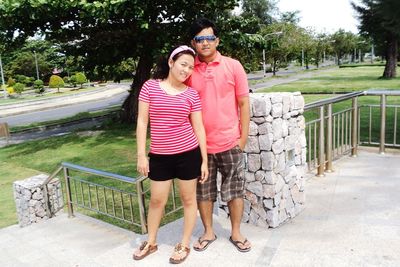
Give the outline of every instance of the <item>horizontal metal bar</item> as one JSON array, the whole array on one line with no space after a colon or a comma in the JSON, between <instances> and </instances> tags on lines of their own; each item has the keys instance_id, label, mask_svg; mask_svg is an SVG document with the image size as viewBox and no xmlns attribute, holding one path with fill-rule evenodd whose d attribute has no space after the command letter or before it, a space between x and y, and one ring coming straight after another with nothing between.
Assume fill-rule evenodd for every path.
<instances>
[{"instance_id":1,"label":"horizontal metal bar","mask_svg":"<svg viewBox=\"0 0 400 267\"><path fill-rule=\"evenodd\" d=\"M101 187L115 191L122 193L128 194L134 196L138 195L137 194L116 188L103 185L95 183L82 179L70 176L69 179L81 182L82 183L88 184L96 186Z\"/></svg>"},{"instance_id":2,"label":"horizontal metal bar","mask_svg":"<svg viewBox=\"0 0 400 267\"><path fill-rule=\"evenodd\" d=\"M380 104L370 104L366 105L367 104L359 106L362 107L373 107L380 108ZM392 104L387 104L386 107L389 108L387 107L393 108L400 107L400 105Z\"/></svg>"},{"instance_id":3,"label":"horizontal metal bar","mask_svg":"<svg viewBox=\"0 0 400 267\"><path fill-rule=\"evenodd\" d=\"M385 90L376 89L372 89L365 91L364 90L364 95L387 95L400 96L400 87L399 89Z\"/></svg>"},{"instance_id":4,"label":"horizontal metal bar","mask_svg":"<svg viewBox=\"0 0 400 267\"><path fill-rule=\"evenodd\" d=\"M173 213L182 209L183 209L183 206L181 206L177 207L177 208L170 211L164 214L164 216L167 216Z\"/></svg>"},{"instance_id":5,"label":"horizontal metal bar","mask_svg":"<svg viewBox=\"0 0 400 267\"><path fill-rule=\"evenodd\" d=\"M87 173L92 174L98 175L104 177L112 178L113 179L122 181L134 184L135 183L139 181L140 179L144 179L142 177L138 178L134 178L113 173L103 171L89 168L78 165L72 164L67 162L63 162L62 164L61 162L61 166L71 169L76 170Z\"/></svg>"},{"instance_id":6,"label":"horizontal metal bar","mask_svg":"<svg viewBox=\"0 0 400 267\"><path fill-rule=\"evenodd\" d=\"M325 99L306 104L304 110L309 110L315 108L316 108L329 104L331 104L339 102L350 99L354 97L363 95L366 93L363 91L356 91L358 92L354 92L337 96L332 98Z\"/></svg>"},{"instance_id":7,"label":"horizontal metal bar","mask_svg":"<svg viewBox=\"0 0 400 267\"><path fill-rule=\"evenodd\" d=\"M90 208L87 206L82 205L75 202L70 202L73 204L81 208L96 212L103 215L114 218L136 226L141 227L141 225L137 223L131 222L133 221L126 220L122 218L115 216L111 214L102 212L102 211L91 208Z\"/></svg>"}]
</instances>

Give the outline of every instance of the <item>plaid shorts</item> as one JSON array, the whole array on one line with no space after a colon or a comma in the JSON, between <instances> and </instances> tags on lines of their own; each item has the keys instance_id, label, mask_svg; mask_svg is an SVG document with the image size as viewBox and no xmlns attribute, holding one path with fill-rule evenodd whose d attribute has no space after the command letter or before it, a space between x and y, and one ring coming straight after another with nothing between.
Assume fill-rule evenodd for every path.
<instances>
[{"instance_id":1,"label":"plaid shorts","mask_svg":"<svg viewBox=\"0 0 400 267\"><path fill-rule=\"evenodd\" d=\"M222 201L227 202L236 198L244 198L244 175L243 156L242 151L238 145L233 148L226 151L214 154L208 154L208 162L209 176L206 182L203 184L198 183L197 188L197 201L211 201L215 202L217 199L217 173L220 172L221 176L221 197Z\"/></svg>"}]
</instances>

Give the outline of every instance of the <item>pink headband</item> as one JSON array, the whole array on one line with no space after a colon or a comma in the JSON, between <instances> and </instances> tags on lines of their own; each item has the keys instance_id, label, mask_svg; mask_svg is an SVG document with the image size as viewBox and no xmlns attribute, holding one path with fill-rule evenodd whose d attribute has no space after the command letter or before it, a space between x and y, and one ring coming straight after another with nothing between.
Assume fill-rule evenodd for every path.
<instances>
[{"instance_id":1,"label":"pink headband","mask_svg":"<svg viewBox=\"0 0 400 267\"><path fill-rule=\"evenodd\" d=\"M177 54L181 52L189 50L190 51L194 54L195 54L195 51L191 48L185 45L181 45L183 46L180 46L175 49L174 49L169 58L169 60L173 60L171 59Z\"/></svg>"}]
</instances>

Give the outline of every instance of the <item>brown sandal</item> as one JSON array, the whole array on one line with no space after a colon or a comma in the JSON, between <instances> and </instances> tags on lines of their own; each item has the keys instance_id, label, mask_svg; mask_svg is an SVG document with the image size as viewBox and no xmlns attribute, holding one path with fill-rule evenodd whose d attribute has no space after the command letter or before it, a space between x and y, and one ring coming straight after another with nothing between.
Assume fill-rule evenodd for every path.
<instances>
[{"instance_id":1,"label":"brown sandal","mask_svg":"<svg viewBox=\"0 0 400 267\"><path fill-rule=\"evenodd\" d=\"M143 255L139 256L133 254L133 259L136 260L140 260L153 253L157 251L158 248L156 244L154 245L150 245L147 241L143 241L139 248L139 253L143 252L141 251L146 251Z\"/></svg>"},{"instance_id":2,"label":"brown sandal","mask_svg":"<svg viewBox=\"0 0 400 267\"><path fill-rule=\"evenodd\" d=\"M174 253L181 254L186 252L186 254L183 258L177 259L173 259L175 258L170 257L169 262L172 264L179 264L183 262L188 256L190 252L190 248L186 247L185 247L180 243L179 243L175 246L174 251Z\"/></svg>"}]
</instances>

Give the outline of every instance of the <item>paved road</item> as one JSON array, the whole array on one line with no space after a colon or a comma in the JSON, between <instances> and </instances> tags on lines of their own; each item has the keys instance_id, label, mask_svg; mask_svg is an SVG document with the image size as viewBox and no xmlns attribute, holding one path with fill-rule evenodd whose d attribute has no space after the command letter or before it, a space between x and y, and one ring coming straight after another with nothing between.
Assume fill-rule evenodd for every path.
<instances>
[{"instance_id":1,"label":"paved road","mask_svg":"<svg viewBox=\"0 0 400 267\"><path fill-rule=\"evenodd\" d=\"M13 115L1 118L0 117L0 122L7 122L9 126L28 125L35 122L35 123L59 119L67 117L70 117L82 112L88 112L105 109L105 108L117 105L121 105L128 95L127 90L116 95L103 99L82 103L74 103L68 106L56 107L50 109L34 111L17 115Z\"/></svg>"}]
</instances>

